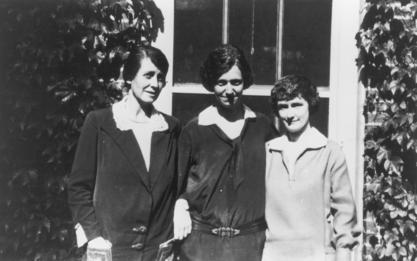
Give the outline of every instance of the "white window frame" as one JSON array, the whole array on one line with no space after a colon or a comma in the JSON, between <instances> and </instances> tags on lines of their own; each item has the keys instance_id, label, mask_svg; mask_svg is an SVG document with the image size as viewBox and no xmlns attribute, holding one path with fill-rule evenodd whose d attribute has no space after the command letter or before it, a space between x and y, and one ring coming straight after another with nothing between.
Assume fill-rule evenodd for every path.
<instances>
[{"instance_id":1,"label":"white window frame","mask_svg":"<svg viewBox=\"0 0 417 261\"><path fill-rule=\"evenodd\" d=\"M281 76L282 66L282 45L283 23L284 0L277 0L277 35L276 44L277 50L276 54L276 79L280 77L277 76ZM173 88L170 93L197 94L209 94L205 88L199 83L177 83L173 82ZM229 31L229 10L230 0L223 0L222 13L223 20L222 21L222 43L228 43ZM243 95L254 96L269 96L273 85L262 85L254 84L249 88L244 91ZM327 98L329 97L329 86L319 86L318 90L320 97ZM166 17L164 21L167 21Z\"/></svg>"}]
</instances>

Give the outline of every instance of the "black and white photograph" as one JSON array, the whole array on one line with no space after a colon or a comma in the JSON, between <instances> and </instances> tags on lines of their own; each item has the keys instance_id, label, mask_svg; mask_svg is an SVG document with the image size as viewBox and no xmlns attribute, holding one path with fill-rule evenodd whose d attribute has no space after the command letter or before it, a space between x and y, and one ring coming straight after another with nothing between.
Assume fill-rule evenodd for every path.
<instances>
[{"instance_id":1,"label":"black and white photograph","mask_svg":"<svg viewBox=\"0 0 417 261\"><path fill-rule=\"evenodd\" d=\"M417 0L0 0L0 188L0 261L14 261L417 261Z\"/></svg>"}]
</instances>

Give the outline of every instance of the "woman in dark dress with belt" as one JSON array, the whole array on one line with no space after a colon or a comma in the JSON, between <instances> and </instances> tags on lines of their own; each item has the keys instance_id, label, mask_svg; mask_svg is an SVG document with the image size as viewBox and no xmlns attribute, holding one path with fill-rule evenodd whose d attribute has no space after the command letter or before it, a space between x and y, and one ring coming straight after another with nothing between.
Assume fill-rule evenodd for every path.
<instances>
[{"instance_id":1,"label":"woman in dark dress with belt","mask_svg":"<svg viewBox=\"0 0 417 261\"><path fill-rule=\"evenodd\" d=\"M69 203L76 226L77 239L79 247L87 243L89 247L97 249L111 249L113 261L154 261L160 244L172 237L172 217L175 200L175 182L177 140L180 129L178 120L156 110L152 105L165 85L165 78L168 68L168 62L164 54L158 49L148 46L137 48L130 54L126 62L123 75L126 82L131 85L128 95L110 108L94 111L88 114L84 123L79 140L71 174L69 178Z\"/></svg>"},{"instance_id":2,"label":"woman in dark dress with belt","mask_svg":"<svg viewBox=\"0 0 417 261\"><path fill-rule=\"evenodd\" d=\"M260 260L264 243L266 226L264 218L265 198L264 200L265 142L276 135L274 127L266 116L255 112L241 102L242 92L252 84L251 70L241 50L231 45L223 45L209 54L201 69L201 77L204 87L215 95L215 103L201 112L184 127L179 140L179 198L176 203L174 217L174 234L177 239L183 239L179 253L180 260L240 261L244 260L253 261Z\"/></svg>"}]
</instances>

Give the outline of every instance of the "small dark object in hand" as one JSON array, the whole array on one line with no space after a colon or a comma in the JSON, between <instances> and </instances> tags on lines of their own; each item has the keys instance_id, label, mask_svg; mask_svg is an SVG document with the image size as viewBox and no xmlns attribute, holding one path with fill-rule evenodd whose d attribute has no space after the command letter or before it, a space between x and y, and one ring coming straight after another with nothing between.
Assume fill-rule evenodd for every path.
<instances>
[{"instance_id":1,"label":"small dark object in hand","mask_svg":"<svg viewBox=\"0 0 417 261\"><path fill-rule=\"evenodd\" d=\"M171 239L161 244L160 243L157 255L156 261L173 261L174 259L174 253L173 248L175 239Z\"/></svg>"}]
</instances>

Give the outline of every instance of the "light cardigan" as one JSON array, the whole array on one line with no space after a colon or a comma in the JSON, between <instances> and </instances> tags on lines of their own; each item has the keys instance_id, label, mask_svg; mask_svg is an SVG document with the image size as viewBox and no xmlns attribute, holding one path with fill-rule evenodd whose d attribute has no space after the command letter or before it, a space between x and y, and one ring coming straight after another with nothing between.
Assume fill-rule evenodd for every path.
<instances>
[{"instance_id":1,"label":"light cardigan","mask_svg":"<svg viewBox=\"0 0 417 261\"><path fill-rule=\"evenodd\" d=\"M347 168L343 152L337 144L329 140L314 128L310 128L302 135L297 143L302 144L304 147L298 151L294 165L290 166L283 152L289 145L288 139L285 135L270 141L266 143L266 210L265 214L268 227L263 255L263 261L293 261L350 260L350 251L357 244L360 233L360 228L357 223L355 206Z\"/></svg>"}]
</instances>

